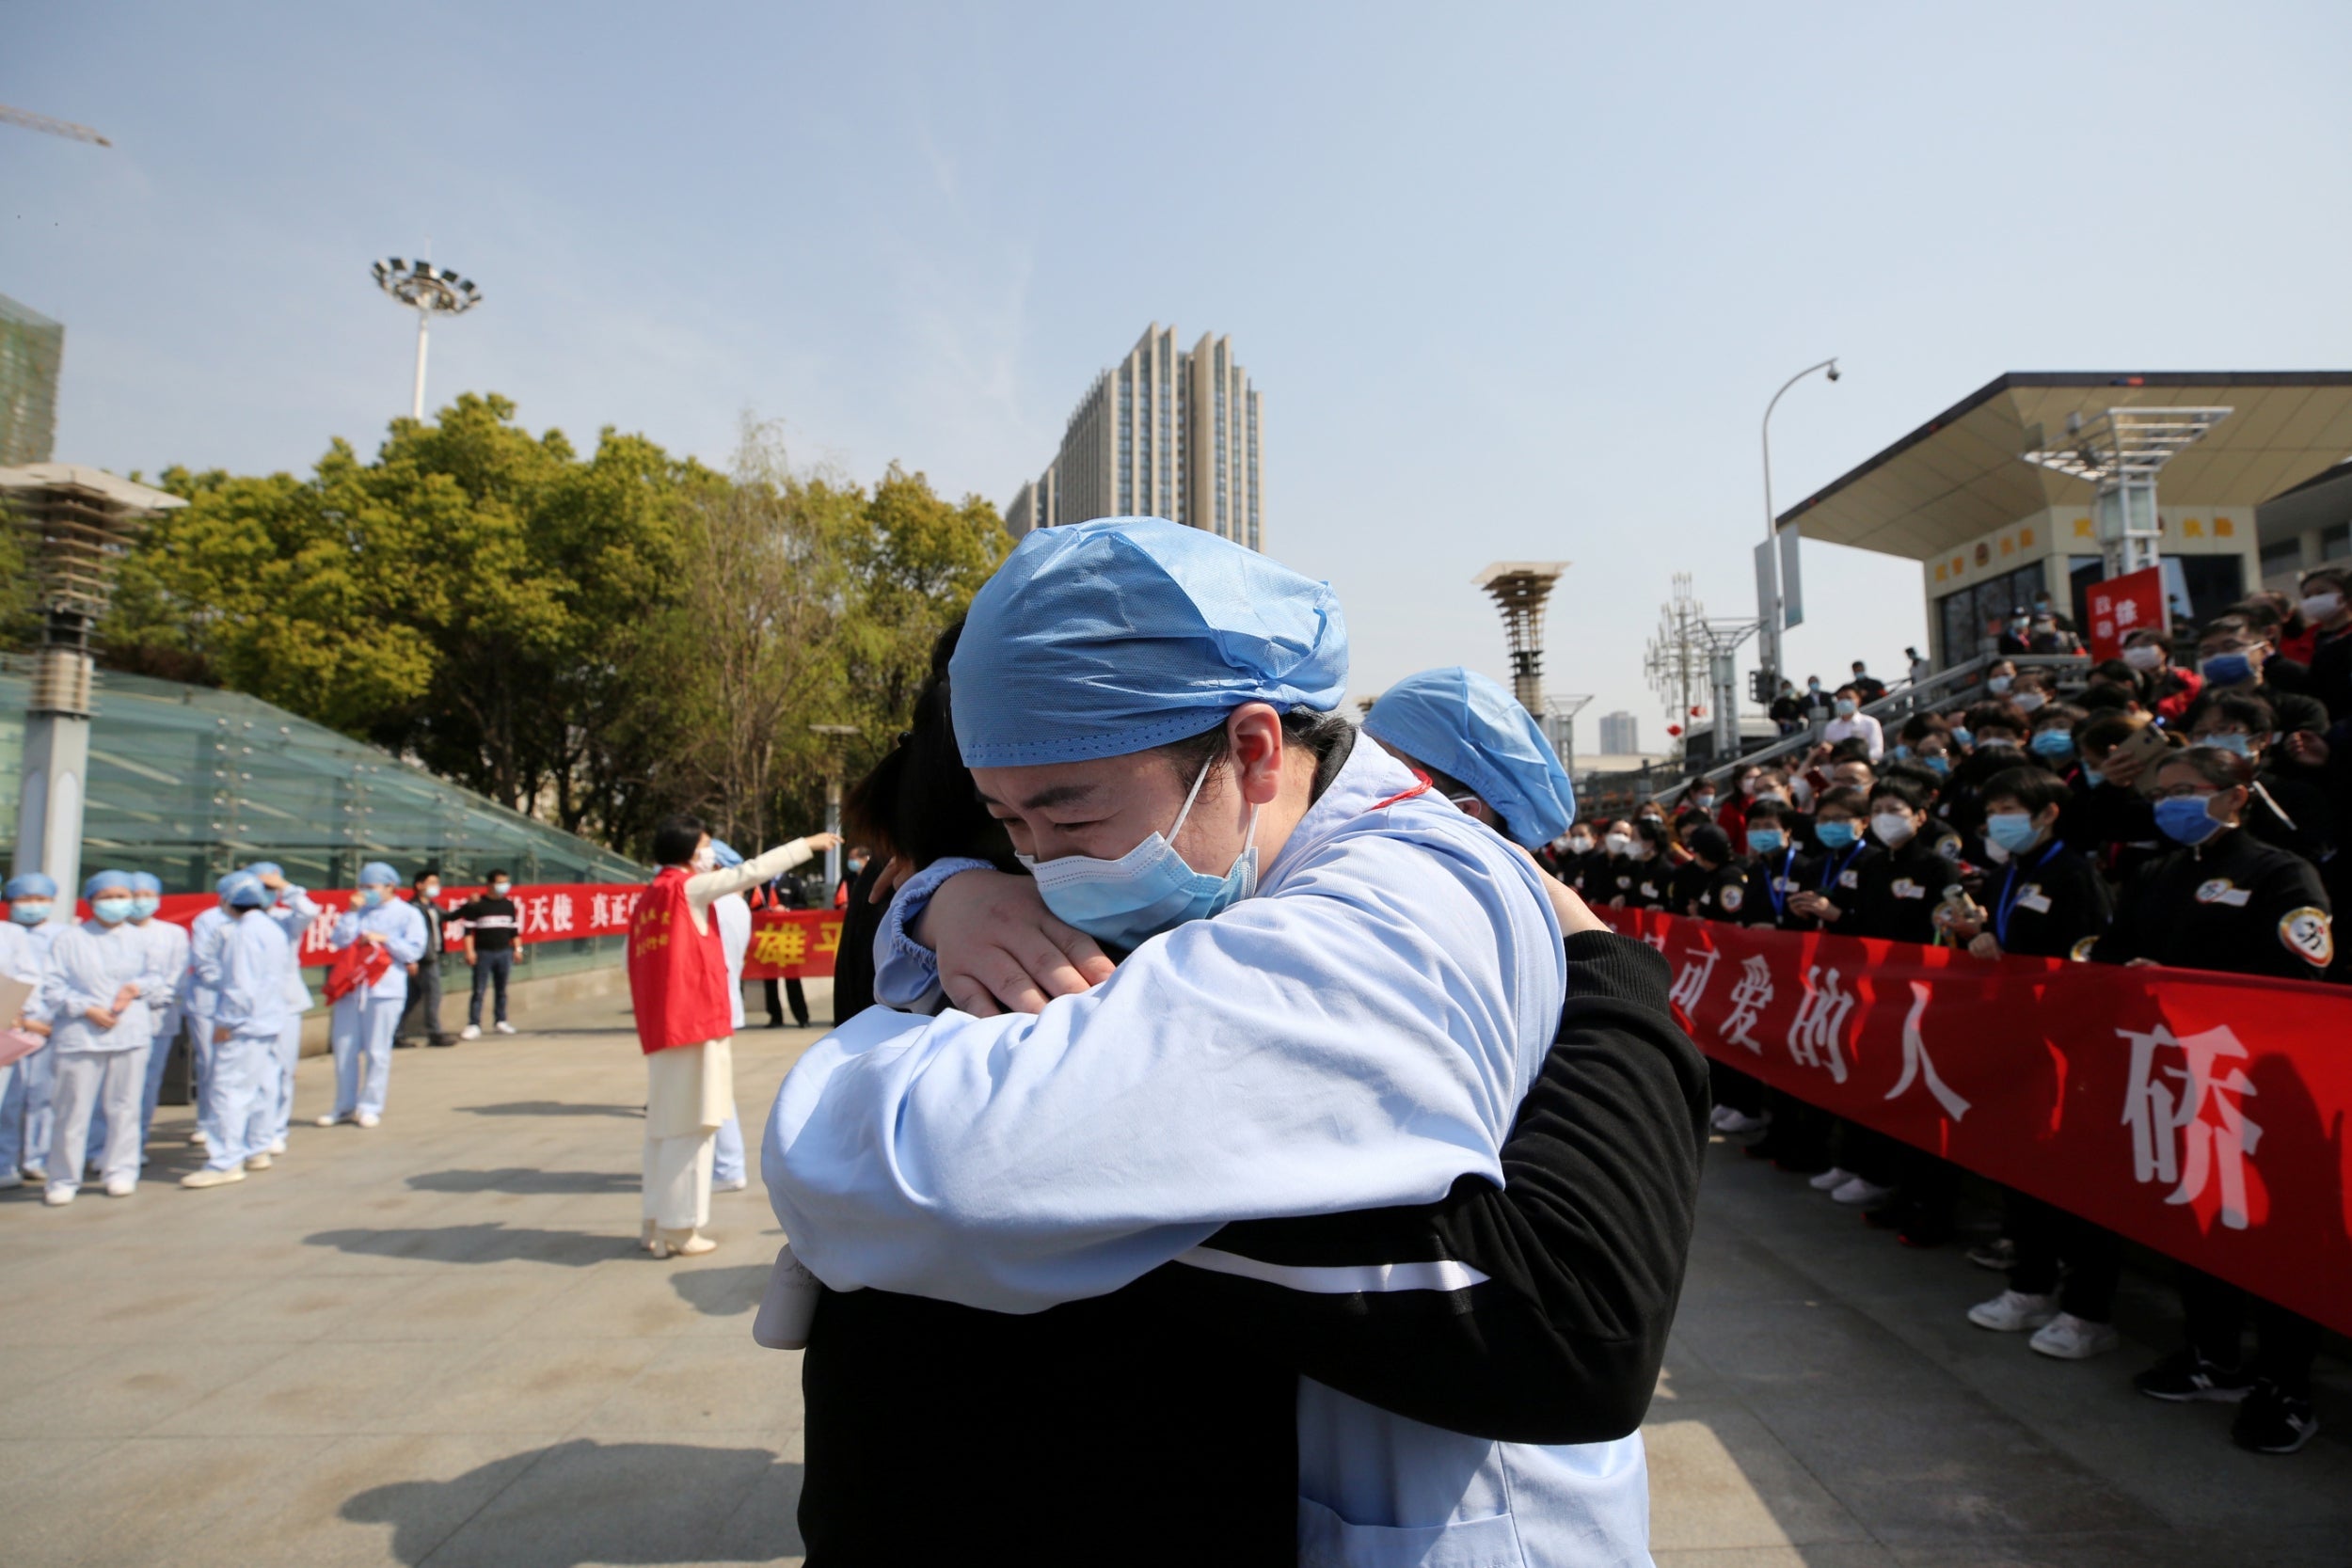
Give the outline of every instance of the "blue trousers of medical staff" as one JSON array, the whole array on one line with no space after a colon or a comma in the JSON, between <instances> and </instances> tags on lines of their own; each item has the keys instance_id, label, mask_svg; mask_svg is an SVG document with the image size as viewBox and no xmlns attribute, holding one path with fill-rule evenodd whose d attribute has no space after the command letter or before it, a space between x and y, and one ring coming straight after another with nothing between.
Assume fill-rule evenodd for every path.
<instances>
[{"instance_id":1,"label":"blue trousers of medical staff","mask_svg":"<svg viewBox=\"0 0 2352 1568\"><path fill-rule=\"evenodd\" d=\"M339 1117L360 1114L381 1117L386 1102L392 1054L392 1039L405 1002L405 995L383 998L364 989L346 995L333 1005L330 1035L336 1069L337 1090L334 1113Z\"/></svg>"},{"instance_id":2,"label":"blue trousers of medical staff","mask_svg":"<svg viewBox=\"0 0 2352 1568\"><path fill-rule=\"evenodd\" d=\"M182 1027L183 1015L176 1002L161 1012L149 1050L145 1069L141 1102L139 1148L143 1152L150 1141L153 1117L159 1102L161 1086L172 1048ZM104 1148L110 1131L105 1101L101 1100L93 1116L87 1139L91 1148Z\"/></svg>"},{"instance_id":3,"label":"blue trousers of medical staff","mask_svg":"<svg viewBox=\"0 0 2352 1568\"><path fill-rule=\"evenodd\" d=\"M714 1187L732 1188L746 1184L748 1178L744 1139L738 1117L731 1114L719 1129L714 1139L713 1181Z\"/></svg>"},{"instance_id":4,"label":"blue trousers of medical staff","mask_svg":"<svg viewBox=\"0 0 2352 1568\"><path fill-rule=\"evenodd\" d=\"M270 1081L272 1097L267 1104L269 1134L264 1141L266 1146L281 1146L285 1142L293 1115L295 1073L301 1055L302 1017L297 1013L290 1016L277 1036L273 1056L274 1076Z\"/></svg>"},{"instance_id":5,"label":"blue trousers of medical staff","mask_svg":"<svg viewBox=\"0 0 2352 1568\"><path fill-rule=\"evenodd\" d=\"M224 1170L238 1167L251 1155L262 1151L268 1141L266 1134L274 1121L277 1069L276 1035L238 1035L210 1047L199 1096L199 1120L207 1139L207 1168Z\"/></svg>"},{"instance_id":6,"label":"blue trousers of medical staff","mask_svg":"<svg viewBox=\"0 0 2352 1568\"><path fill-rule=\"evenodd\" d=\"M45 1046L20 1060L0 1095L0 1170L43 1170L55 1132L54 1103L57 1053L54 1048Z\"/></svg>"}]
</instances>

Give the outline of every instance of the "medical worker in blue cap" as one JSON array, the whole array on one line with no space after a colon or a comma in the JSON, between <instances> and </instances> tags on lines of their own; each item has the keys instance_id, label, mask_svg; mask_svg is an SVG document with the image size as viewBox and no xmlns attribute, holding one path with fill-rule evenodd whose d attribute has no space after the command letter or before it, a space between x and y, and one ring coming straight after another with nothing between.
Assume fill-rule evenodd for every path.
<instances>
[{"instance_id":1,"label":"medical worker in blue cap","mask_svg":"<svg viewBox=\"0 0 2352 1568\"><path fill-rule=\"evenodd\" d=\"M877 994L907 1001L932 974L955 1008L930 1019L871 1008L809 1051L781 1086L762 1161L773 1204L801 1262L834 1290L870 1286L1020 1313L1109 1292L1170 1261L1230 1267L1205 1242L1228 1222L1437 1201L1466 1174L1500 1183L1498 1148L1561 1019L1565 966L1562 929L1531 862L1331 717L1346 676L1344 624L1330 590L1211 534L1152 519L1108 519L1031 533L976 598L952 664L954 728L980 795L1034 871L1035 882L943 860L902 887L878 944ZM1639 1436L1566 1449L1498 1443L1430 1428L1305 1382L1298 1400L1299 1552L1317 1561L1460 1560L1645 1561L1647 1489ZM1098 942L1130 950L1109 977ZM1047 1000L1025 978L1062 971ZM1041 1008L1004 1016L995 1000Z\"/></svg>"},{"instance_id":2,"label":"medical worker in blue cap","mask_svg":"<svg viewBox=\"0 0 2352 1568\"><path fill-rule=\"evenodd\" d=\"M356 901L335 925L328 947L337 954L360 943L379 945L389 958L380 977L360 984L333 1003L330 1039L336 1069L335 1110L318 1118L321 1128L350 1120L365 1130L377 1126L386 1104L394 1033L407 996L407 968L421 957L427 940L424 920L412 904L399 898L400 874L387 863L372 862L361 867Z\"/></svg>"},{"instance_id":3,"label":"medical worker in blue cap","mask_svg":"<svg viewBox=\"0 0 2352 1568\"><path fill-rule=\"evenodd\" d=\"M82 1181L93 1114L103 1101L109 1132L99 1162L106 1195L121 1198L136 1191L139 1168L139 1109L154 1018L173 989L157 967L148 941L132 926L133 893L131 873L106 869L88 878L83 891L92 909L91 918L60 930L51 945L37 1009L51 1030L49 1052L56 1055L56 1119L47 1160L44 1203L60 1207L74 1200Z\"/></svg>"},{"instance_id":4,"label":"medical worker in blue cap","mask_svg":"<svg viewBox=\"0 0 2352 1568\"><path fill-rule=\"evenodd\" d=\"M166 1001L155 1010L141 1102L140 1145L143 1152L150 1136L166 1067L183 1026L184 984L190 969L190 942L188 930L171 922L157 919L162 895L162 881L151 873L131 872L132 906L128 925L151 949L156 971L170 989ZM107 1131L105 1106L102 1101L92 1120L89 1142L103 1148Z\"/></svg>"},{"instance_id":5,"label":"medical worker in blue cap","mask_svg":"<svg viewBox=\"0 0 2352 1568\"><path fill-rule=\"evenodd\" d=\"M1507 690L1489 678L1458 666L1421 672L1399 682L1378 699L1365 718L1362 731L1393 755L1433 781L1433 785L1457 806L1532 851L1565 834L1576 816L1573 785L1533 717Z\"/></svg>"},{"instance_id":6,"label":"medical worker in blue cap","mask_svg":"<svg viewBox=\"0 0 2352 1568\"><path fill-rule=\"evenodd\" d=\"M288 940L281 988L284 1007L280 1030L270 1061L262 1065L262 1102L268 1110L269 1132L262 1152L274 1156L285 1154L294 1101L295 1076L300 1058L302 1019L314 1001L303 977L301 954L304 937L327 912L308 896L307 889L291 881L277 862L258 862L247 867L272 897L263 911Z\"/></svg>"},{"instance_id":7,"label":"medical worker in blue cap","mask_svg":"<svg viewBox=\"0 0 2352 1568\"><path fill-rule=\"evenodd\" d=\"M210 934L194 943L194 960L210 1010L202 1016L211 1037L198 1112L205 1135L206 1164L182 1179L181 1186L199 1190L245 1180L247 1168L269 1168L268 1142L276 1127L277 1050L290 1009L284 977L293 948L280 924L269 914L278 895L248 870L224 876L217 885L221 918Z\"/></svg>"},{"instance_id":8,"label":"medical worker in blue cap","mask_svg":"<svg viewBox=\"0 0 2352 1568\"><path fill-rule=\"evenodd\" d=\"M220 879L215 886L216 903L199 911L188 927L188 961L181 1004L189 1048L191 1100L200 1108L204 1102L206 1074L210 1073L215 1046L214 1016L219 1000L215 976L219 958L217 948L233 915L224 896L230 877L248 874L233 872ZM205 1119L200 1113L191 1140L200 1146L210 1136Z\"/></svg>"},{"instance_id":9,"label":"medical worker in blue cap","mask_svg":"<svg viewBox=\"0 0 2352 1568\"><path fill-rule=\"evenodd\" d=\"M55 1054L46 1045L0 1069L0 1189L21 1188L26 1178L42 1176L54 1077ZM5 883L8 919L0 925L0 973L33 988L26 1006L36 1002L56 928L50 921L56 889L53 879L34 871L13 877ZM36 1098L40 1111L40 1138L26 1136ZM49 1027L34 1017L18 1021L32 1034L45 1035Z\"/></svg>"}]
</instances>

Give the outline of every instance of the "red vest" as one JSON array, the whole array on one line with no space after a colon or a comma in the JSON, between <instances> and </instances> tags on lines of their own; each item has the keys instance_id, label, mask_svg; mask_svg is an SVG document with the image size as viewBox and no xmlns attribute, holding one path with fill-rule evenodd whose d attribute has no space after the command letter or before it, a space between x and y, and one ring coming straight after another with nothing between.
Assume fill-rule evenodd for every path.
<instances>
[{"instance_id":1,"label":"red vest","mask_svg":"<svg viewBox=\"0 0 2352 1568\"><path fill-rule=\"evenodd\" d=\"M643 1051L647 1053L731 1036L733 1024L724 956L714 918L706 931L695 928L684 885L690 872L683 866L663 867L637 901L628 934L628 967L633 1011Z\"/></svg>"}]
</instances>

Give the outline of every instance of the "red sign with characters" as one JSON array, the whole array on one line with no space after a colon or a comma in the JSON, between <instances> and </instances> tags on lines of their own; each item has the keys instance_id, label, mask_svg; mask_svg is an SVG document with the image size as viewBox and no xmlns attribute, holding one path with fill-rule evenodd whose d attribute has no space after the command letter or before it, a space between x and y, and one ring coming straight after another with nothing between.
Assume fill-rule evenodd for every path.
<instances>
[{"instance_id":1,"label":"red sign with characters","mask_svg":"<svg viewBox=\"0 0 2352 1568\"><path fill-rule=\"evenodd\" d=\"M1748 927L1646 911L1599 910L1602 919L1659 949L1673 968L1676 1010L1703 1052L1811 1104L1901 1139L2196 1266L2343 1332L2352 1332L2352 1228L2345 1203L2352 1169L2352 989L2155 967L2122 967L2018 958L1980 960L1952 949Z\"/></svg>"},{"instance_id":2,"label":"red sign with characters","mask_svg":"<svg viewBox=\"0 0 2352 1568\"><path fill-rule=\"evenodd\" d=\"M2088 625L2085 628L2088 651L2094 663L2119 657L2126 636L2142 628L2165 629L2164 598L2161 568L2153 567L2095 583L2087 592Z\"/></svg>"}]
</instances>

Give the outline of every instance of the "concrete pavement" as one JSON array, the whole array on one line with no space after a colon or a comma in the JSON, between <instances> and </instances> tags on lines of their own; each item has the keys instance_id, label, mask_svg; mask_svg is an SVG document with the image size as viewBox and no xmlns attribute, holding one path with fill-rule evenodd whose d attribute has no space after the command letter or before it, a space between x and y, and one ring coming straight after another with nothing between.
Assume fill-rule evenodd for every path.
<instances>
[{"instance_id":1,"label":"concrete pavement","mask_svg":"<svg viewBox=\"0 0 2352 1568\"><path fill-rule=\"evenodd\" d=\"M598 998L536 1012L520 1037L397 1054L387 1118L374 1132L301 1126L329 1093L326 1063L303 1063L293 1151L278 1169L210 1193L179 1191L188 1112L164 1111L151 1181L135 1197L43 1211L32 1188L0 1197L0 1558L18 1568L70 1564L498 1564L504 1568L791 1561L802 1449L797 1356L756 1350L747 1328L777 1235L758 1187L714 1202L722 1251L689 1262L656 1263L635 1248L643 1068L619 1003ZM2050 1364L1961 1316L1999 1283L1952 1253L1912 1255L1816 1196L1718 1146L1683 1313L1650 1426L1656 1555L1668 1568L1883 1564L2341 1564L2352 1560L2352 1407L2342 1365L2330 1363L2321 1440L2293 1460L2259 1460L2228 1446L2224 1408L2161 1406L2130 1394L2127 1376L2174 1331L2162 1291L2130 1287L2122 1326L2141 1342L2087 1365ZM754 1135L781 1073L816 1032L754 1030L738 1039L738 1087Z\"/></svg>"}]
</instances>

